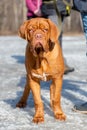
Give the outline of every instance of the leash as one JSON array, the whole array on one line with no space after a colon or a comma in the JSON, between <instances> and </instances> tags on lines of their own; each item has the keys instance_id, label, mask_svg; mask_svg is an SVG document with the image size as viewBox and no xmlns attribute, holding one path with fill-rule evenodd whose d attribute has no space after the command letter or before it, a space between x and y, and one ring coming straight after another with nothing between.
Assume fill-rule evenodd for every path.
<instances>
[{"instance_id":1,"label":"leash","mask_svg":"<svg viewBox=\"0 0 87 130\"><path fill-rule=\"evenodd\" d=\"M61 33L62 29L62 20L61 15L57 7L56 0L54 0L54 4L57 16L58 22L58 27Z\"/></svg>"}]
</instances>

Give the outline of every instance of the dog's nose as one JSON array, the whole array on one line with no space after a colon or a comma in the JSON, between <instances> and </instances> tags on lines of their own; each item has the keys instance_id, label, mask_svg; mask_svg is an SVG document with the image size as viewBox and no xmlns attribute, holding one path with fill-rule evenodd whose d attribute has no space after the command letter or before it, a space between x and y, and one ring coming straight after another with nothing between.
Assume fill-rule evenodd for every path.
<instances>
[{"instance_id":1,"label":"dog's nose","mask_svg":"<svg viewBox=\"0 0 87 130\"><path fill-rule=\"evenodd\" d=\"M39 33L34 36L38 39L42 38L42 34Z\"/></svg>"}]
</instances>

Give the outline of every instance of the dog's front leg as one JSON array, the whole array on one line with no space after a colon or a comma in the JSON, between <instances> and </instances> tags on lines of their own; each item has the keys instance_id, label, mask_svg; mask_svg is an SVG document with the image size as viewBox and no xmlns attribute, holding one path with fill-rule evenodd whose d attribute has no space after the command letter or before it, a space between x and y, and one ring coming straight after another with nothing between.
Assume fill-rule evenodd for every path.
<instances>
[{"instance_id":1,"label":"dog's front leg","mask_svg":"<svg viewBox=\"0 0 87 130\"><path fill-rule=\"evenodd\" d=\"M26 83L23 94L21 98L17 104L16 103L16 107L22 108L26 106L27 102L26 104L27 100L27 99L29 95L30 92L29 79L27 75L26 79Z\"/></svg>"},{"instance_id":2,"label":"dog's front leg","mask_svg":"<svg viewBox=\"0 0 87 130\"><path fill-rule=\"evenodd\" d=\"M59 79L54 79L50 88L51 104L52 108L53 109L55 118L61 120L65 120L66 118L66 117L62 110L61 105L61 96L62 82L62 78L57 78Z\"/></svg>"},{"instance_id":3,"label":"dog's front leg","mask_svg":"<svg viewBox=\"0 0 87 130\"><path fill-rule=\"evenodd\" d=\"M37 123L45 121L44 120L44 115L43 104L41 98L40 85L40 83L31 79L30 82L30 87L33 94L34 101L35 105L35 114L33 120L33 122Z\"/></svg>"}]
</instances>

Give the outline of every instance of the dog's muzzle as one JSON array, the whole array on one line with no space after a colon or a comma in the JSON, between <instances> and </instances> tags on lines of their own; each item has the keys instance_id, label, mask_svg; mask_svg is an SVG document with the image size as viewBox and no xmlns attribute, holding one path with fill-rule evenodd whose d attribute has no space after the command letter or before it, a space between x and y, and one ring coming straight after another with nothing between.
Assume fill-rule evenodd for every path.
<instances>
[{"instance_id":1,"label":"dog's muzzle","mask_svg":"<svg viewBox=\"0 0 87 130\"><path fill-rule=\"evenodd\" d=\"M31 41L31 44L30 49L33 55L35 56L40 55L38 56L42 56L44 52L47 52L49 47L48 46L47 41L44 35L42 34L44 33L40 33L36 32L33 34L33 37Z\"/></svg>"}]
</instances>

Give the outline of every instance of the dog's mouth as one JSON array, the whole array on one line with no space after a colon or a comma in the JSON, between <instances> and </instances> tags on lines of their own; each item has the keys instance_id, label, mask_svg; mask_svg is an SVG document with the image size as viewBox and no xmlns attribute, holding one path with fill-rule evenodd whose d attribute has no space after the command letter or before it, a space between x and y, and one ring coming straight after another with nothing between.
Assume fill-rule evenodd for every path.
<instances>
[{"instance_id":1,"label":"dog's mouth","mask_svg":"<svg viewBox=\"0 0 87 130\"><path fill-rule=\"evenodd\" d=\"M45 53L47 53L49 49L48 42L47 42L43 39L39 40L33 40L30 45L30 49L31 53L35 56L39 56L42 57L45 51Z\"/></svg>"},{"instance_id":2,"label":"dog's mouth","mask_svg":"<svg viewBox=\"0 0 87 130\"><path fill-rule=\"evenodd\" d=\"M35 46L34 50L38 56L41 52L44 52L44 50L43 46L39 41Z\"/></svg>"}]
</instances>

